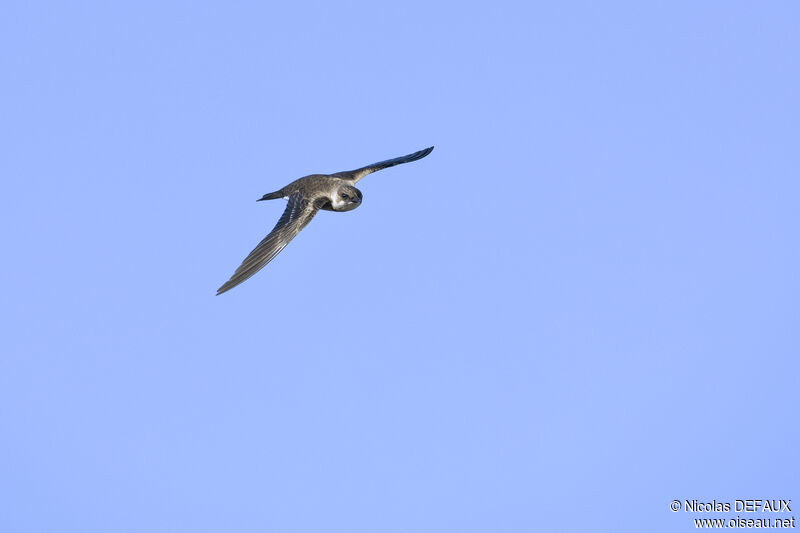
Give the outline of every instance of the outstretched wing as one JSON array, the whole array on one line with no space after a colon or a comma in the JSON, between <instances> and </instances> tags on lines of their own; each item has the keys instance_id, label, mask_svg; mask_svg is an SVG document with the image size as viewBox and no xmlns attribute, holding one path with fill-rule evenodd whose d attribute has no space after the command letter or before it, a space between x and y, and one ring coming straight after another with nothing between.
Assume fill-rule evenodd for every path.
<instances>
[{"instance_id":1,"label":"outstretched wing","mask_svg":"<svg viewBox=\"0 0 800 533\"><path fill-rule=\"evenodd\" d=\"M418 160L426 156L432 152L434 147L432 146L414 153L399 157L375 163L356 170L336 173L334 176L356 183L364 177L374 172L393 166Z\"/></svg>"},{"instance_id":2,"label":"outstretched wing","mask_svg":"<svg viewBox=\"0 0 800 533\"><path fill-rule=\"evenodd\" d=\"M248 279L271 261L312 219L317 211L312 202L305 198L298 192L290 196L287 207L274 228L244 260L229 280L218 289L217 296L227 291Z\"/></svg>"}]
</instances>

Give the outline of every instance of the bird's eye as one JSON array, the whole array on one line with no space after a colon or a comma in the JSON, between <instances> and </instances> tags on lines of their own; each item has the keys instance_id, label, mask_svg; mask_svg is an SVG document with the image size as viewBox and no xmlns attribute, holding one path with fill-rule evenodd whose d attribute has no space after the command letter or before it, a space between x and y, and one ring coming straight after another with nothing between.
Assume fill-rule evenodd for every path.
<instances>
[{"instance_id":1,"label":"bird's eye","mask_svg":"<svg viewBox=\"0 0 800 533\"><path fill-rule=\"evenodd\" d=\"M348 200L349 198L349 196L345 193L341 193L341 198L345 200Z\"/></svg>"}]
</instances>

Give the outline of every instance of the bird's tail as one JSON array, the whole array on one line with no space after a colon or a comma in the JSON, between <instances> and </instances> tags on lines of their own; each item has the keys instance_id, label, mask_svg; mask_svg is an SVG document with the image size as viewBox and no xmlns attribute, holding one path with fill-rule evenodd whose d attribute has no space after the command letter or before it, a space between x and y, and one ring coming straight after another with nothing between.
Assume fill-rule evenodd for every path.
<instances>
[{"instance_id":1,"label":"bird's tail","mask_svg":"<svg viewBox=\"0 0 800 533\"><path fill-rule=\"evenodd\" d=\"M266 194L261 198L256 201L259 201L275 199L283 198L285 196L284 195L281 190Z\"/></svg>"}]
</instances>

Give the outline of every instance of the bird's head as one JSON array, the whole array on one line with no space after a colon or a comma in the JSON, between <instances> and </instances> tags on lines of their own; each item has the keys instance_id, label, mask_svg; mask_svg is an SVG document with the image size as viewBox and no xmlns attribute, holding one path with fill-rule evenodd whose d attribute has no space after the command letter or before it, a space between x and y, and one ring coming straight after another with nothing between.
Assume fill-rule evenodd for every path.
<instances>
[{"instance_id":1,"label":"bird's head","mask_svg":"<svg viewBox=\"0 0 800 533\"><path fill-rule=\"evenodd\" d=\"M346 211L353 210L361 204L362 198L362 193L358 189L351 185L343 184L334 191L331 198L331 205L334 211Z\"/></svg>"}]
</instances>

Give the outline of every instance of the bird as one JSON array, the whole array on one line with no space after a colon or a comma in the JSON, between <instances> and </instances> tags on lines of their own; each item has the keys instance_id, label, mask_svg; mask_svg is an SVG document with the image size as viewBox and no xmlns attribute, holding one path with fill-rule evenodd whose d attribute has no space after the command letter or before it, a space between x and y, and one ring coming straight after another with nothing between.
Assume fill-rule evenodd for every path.
<instances>
[{"instance_id":1,"label":"bird","mask_svg":"<svg viewBox=\"0 0 800 533\"><path fill-rule=\"evenodd\" d=\"M282 198L288 200L287 207L270 233L256 246L235 271L229 280L219 287L217 295L226 292L247 280L274 259L284 248L314 217L319 210L325 210L341 212L350 211L361 205L363 196L360 190L355 187L356 183L371 173L397 165L416 161L425 157L434 150L434 146L403 156L374 163L354 170L338 172L331 174L313 174L297 179L279 190L265 194L258 201L262 201Z\"/></svg>"}]
</instances>

